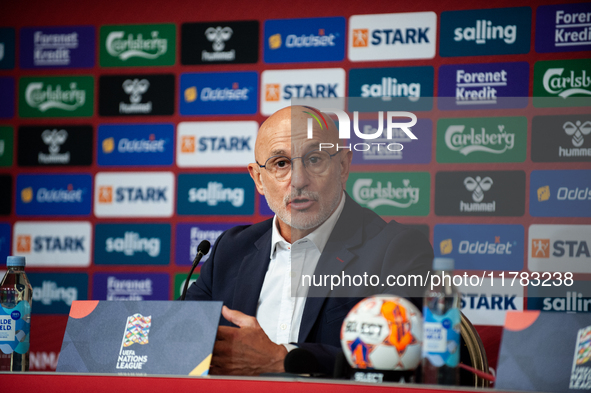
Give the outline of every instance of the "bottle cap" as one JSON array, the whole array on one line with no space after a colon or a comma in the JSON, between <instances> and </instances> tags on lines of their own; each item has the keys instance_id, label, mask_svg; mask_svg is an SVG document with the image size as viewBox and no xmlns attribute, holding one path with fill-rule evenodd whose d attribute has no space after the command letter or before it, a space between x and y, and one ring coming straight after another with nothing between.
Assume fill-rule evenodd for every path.
<instances>
[{"instance_id":1,"label":"bottle cap","mask_svg":"<svg viewBox=\"0 0 591 393\"><path fill-rule=\"evenodd\" d=\"M452 258L434 258L433 263L433 269L437 271L447 271L454 270L454 259Z\"/></svg>"},{"instance_id":2,"label":"bottle cap","mask_svg":"<svg viewBox=\"0 0 591 393\"><path fill-rule=\"evenodd\" d=\"M25 257L21 256L8 256L7 259L7 266L10 267L20 266L24 267L25 265Z\"/></svg>"}]
</instances>

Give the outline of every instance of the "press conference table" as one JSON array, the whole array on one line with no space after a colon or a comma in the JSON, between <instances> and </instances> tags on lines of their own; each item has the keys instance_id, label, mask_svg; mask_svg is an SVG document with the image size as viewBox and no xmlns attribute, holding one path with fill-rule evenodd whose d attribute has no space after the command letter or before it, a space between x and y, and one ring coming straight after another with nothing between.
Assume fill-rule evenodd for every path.
<instances>
[{"instance_id":1,"label":"press conference table","mask_svg":"<svg viewBox=\"0 0 591 393\"><path fill-rule=\"evenodd\" d=\"M279 392L284 393L326 393L330 392L347 393L382 393L395 391L413 393L470 392L483 392L483 389L437 387L432 385L383 383L384 384L358 383L354 382L303 378L266 378L232 377L126 376L120 376L93 374L80 374L45 372L12 373L0 372L0 390L9 389L15 389L22 392L83 392L87 393L100 392L132 392L143 391L147 392L194 391L245 393ZM509 392L491 389L485 390L496 393Z\"/></svg>"}]
</instances>

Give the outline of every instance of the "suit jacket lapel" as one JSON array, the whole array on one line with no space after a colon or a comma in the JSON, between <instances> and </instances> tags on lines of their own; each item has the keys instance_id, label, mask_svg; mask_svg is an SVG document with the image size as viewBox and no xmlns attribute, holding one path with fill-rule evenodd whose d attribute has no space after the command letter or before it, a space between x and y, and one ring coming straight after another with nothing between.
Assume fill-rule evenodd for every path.
<instances>
[{"instance_id":1,"label":"suit jacket lapel","mask_svg":"<svg viewBox=\"0 0 591 393\"><path fill-rule=\"evenodd\" d=\"M240 311L251 316L256 316L257 306L265 275L267 271L270 260L270 254L272 230L270 229L255 242L252 251L244 256L238 273L232 306L236 310Z\"/></svg>"},{"instance_id":2,"label":"suit jacket lapel","mask_svg":"<svg viewBox=\"0 0 591 393\"><path fill-rule=\"evenodd\" d=\"M341 272L345 267L356 255L349 250L349 249L362 243L363 239L363 228L362 221L359 217L360 207L346 194L346 200L344 208L323 251L316 268L314 274L318 276L326 274L336 274ZM318 318L321 309L327 298L330 294L330 287L322 286L324 287L311 287L305 305L298 338L298 342L304 342Z\"/></svg>"}]
</instances>

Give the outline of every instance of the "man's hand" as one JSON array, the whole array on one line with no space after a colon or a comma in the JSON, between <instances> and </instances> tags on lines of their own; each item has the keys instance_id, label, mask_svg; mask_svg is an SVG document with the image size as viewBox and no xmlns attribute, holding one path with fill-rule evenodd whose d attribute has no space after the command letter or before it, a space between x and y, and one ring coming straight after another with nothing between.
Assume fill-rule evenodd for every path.
<instances>
[{"instance_id":1,"label":"man's hand","mask_svg":"<svg viewBox=\"0 0 591 393\"><path fill-rule=\"evenodd\" d=\"M282 345L278 345L272 342L265 333L255 318L223 306L222 314L225 319L240 327L237 328L224 326L219 326L213 352L210 374L215 375L257 375L268 372L284 372L284 359L288 350Z\"/></svg>"}]
</instances>

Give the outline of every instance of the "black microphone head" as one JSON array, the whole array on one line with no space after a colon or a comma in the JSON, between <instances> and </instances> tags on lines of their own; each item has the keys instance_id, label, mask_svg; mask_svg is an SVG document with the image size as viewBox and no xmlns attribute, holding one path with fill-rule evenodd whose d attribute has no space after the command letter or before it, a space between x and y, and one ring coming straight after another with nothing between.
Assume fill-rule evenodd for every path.
<instances>
[{"instance_id":1,"label":"black microphone head","mask_svg":"<svg viewBox=\"0 0 591 393\"><path fill-rule=\"evenodd\" d=\"M198 249L197 250L199 254L199 251L202 255L206 255L209 251L211 246L210 242L208 240L204 240L198 245Z\"/></svg>"}]
</instances>

